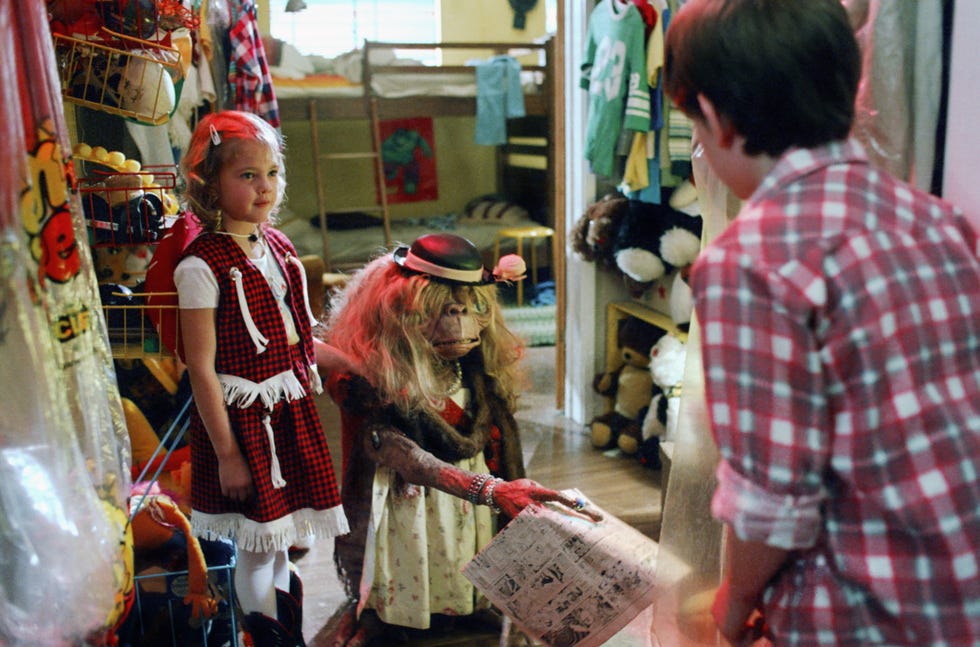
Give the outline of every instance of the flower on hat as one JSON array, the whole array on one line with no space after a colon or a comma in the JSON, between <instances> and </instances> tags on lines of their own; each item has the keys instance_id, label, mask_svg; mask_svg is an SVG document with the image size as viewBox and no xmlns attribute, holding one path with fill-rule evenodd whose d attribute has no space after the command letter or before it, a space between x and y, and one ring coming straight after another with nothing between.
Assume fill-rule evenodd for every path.
<instances>
[{"instance_id":1,"label":"flower on hat","mask_svg":"<svg viewBox=\"0 0 980 647\"><path fill-rule=\"evenodd\" d=\"M523 258L515 254L509 254L500 258L492 273L495 281L514 281L523 280L526 276L526 264Z\"/></svg>"}]
</instances>

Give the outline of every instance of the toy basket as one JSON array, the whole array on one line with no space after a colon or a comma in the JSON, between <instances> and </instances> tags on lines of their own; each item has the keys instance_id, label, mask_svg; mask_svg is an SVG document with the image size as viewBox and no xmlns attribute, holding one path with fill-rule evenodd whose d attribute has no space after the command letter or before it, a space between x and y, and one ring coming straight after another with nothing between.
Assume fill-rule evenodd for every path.
<instances>
[{"instance_id":1,"label":"toy basket","mask_svg":"<svg viewBox=\"0 0 980 647\"><path fill-rule=\"evenodd\" d=\"M142 166L137 160L128 159L120 152L80 143L74 147L73 158L92 166L91 173L78 179L77 185L90 244L98 257L118 258L123 254L139 249L146 259L153 253L149 248L160 242L179 210L175 196L178 174L175 165ZM168 357L172 354L162 345L152 320L166 320L179 327L175 292L157 293L140 292L103 275L97 262L100 284L100 296L109 334L112 354L116 359L136 359L148 357ZM170 298L151 300L157 296Z\"/></svg>"},{"instance_id":2,"label":"toy basket","mask_svg":"<svg viewBox=\"0 0 980 647\"><path fill-rule=\"evenodd\" d=\"M58 33L53 34L62 95L65 100L81 106L117 115L148 125L160 125L166 123L176 108L183 82L183 73L180 50L152 41L121 34L102 28L96 37L84 40Z\"/></svg>"},{"instance_id":3,"label":"toy basket","mask_svg":"<svg viewBox=\"0 0 980 647\"><path fill-rule=\"evenodd\" d=\"M234 571L237 555L235 545L227 540L214 541L198 539L207 567L208 592L217 602L217 613L211 618L203 620L193 618L189 607L183 603L189 587L189 572L179 558L187 554L187 537L175 532L174 539L158 550L134 553L134 597L131 611L116 633L119 647L153 647L158 646L187 647L234 647L238 645L238 631L234 595ZM139 483L155 484L176 447L180 446L189 426L190 399L188 397L161 439L159 446L135 480ZM145 498L135 497L129 517L131 522L140 510Z\"/></svg>"},{"instance_id":4,"label":"toy basket","mask_svg":"<svg viewBox=\"0 0 980 647\"><path fill-rule=\"evenodd\" d=\"M159 242L163 235L167 217L175 215L178 209L174 195L177 182L177 171L175 165L140 166L138 162L127 160L112 171L96 170L90 175L78 179L78 188L91 247L133 245ZM111 154L102 149L93 149L88 160L93 161L99 153L104 153L98 163L109 167Z\"/></svg>"},{"instance_id":5,"label":"toy basket","mask_svg":"<svg viewBox=\"0 0 980 647\"><path fill-rule=\"evenodd\" d=\"M176 296L176 293L156 293L126 291L120 286L110 285L100 286L100 295L108 332L112 356L116 359L129 359L174 357L172 353L161 342L156 329L149 316L149 310L154 309L164 319L163 312L168 312L170 316L165 317L179 327L179 318L176 304L147 305L148 297Z\"/></svg>"}]
</instances>

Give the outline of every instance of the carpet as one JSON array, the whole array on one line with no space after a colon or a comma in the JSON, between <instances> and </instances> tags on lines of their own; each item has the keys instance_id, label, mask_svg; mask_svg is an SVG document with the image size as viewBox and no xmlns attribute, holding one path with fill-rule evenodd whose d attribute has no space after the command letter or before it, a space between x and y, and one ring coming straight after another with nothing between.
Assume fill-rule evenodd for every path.
<instances>
[{"instance_id":1,"label":"carpet","mask_svg":"<svg viewBox=\"0 0 980 647\"><path fill-rule=\"evenodd\" d=\"M519 307L515 306L503 308L503 317L506 324L509 329L524 340L528 346L551 346L555 344L556 338L556 305L527 306Z\"/></svg>"}]
</instances>

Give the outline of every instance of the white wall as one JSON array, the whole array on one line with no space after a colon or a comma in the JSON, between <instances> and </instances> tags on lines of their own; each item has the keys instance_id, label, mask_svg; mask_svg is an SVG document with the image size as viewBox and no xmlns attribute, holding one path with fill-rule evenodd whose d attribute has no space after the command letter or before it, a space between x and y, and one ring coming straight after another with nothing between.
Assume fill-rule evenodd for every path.
<instances>
[{"instance_id":1,"label":"white wall","mask_svg":"<svg viewBox=\"0 0 980 647\"><path fill-rule=\"evenodd\" d=\"M602 315L604 308L597 298L597 274L595 264L583 261L566 246L566 327L565 416L584 425L597 413L597 399L593 392L592 383L596 368L596 352L603 349L603 345L597 342L599 331L604 330ZM566 138L566 165L565 169L566 209L565 217L566 231L570 230L587 206L589 197L595 194L595 181L584 161L584 137L586 118L586 95L579 87L580 68L584 51L588 14L584 2L571 2L566 4L563 18L566 47L564 52L565 98L566 109L564 131Z\"/></svg>"},{"instance_id":2,"label":"white wall","mask_svg":"<svg viewBox=\"0 0 980 647\"><path fill-rule=\"evenodd\" d=\"M943 185L943 197L963 208L976 228L980 229L980 127L976 118L980 115L980 68L975 50L976 44L975 40L980 34L980 3L975 0L957 0L955 4L951 57L949 102Z\"/></svg>"}]
</instances>

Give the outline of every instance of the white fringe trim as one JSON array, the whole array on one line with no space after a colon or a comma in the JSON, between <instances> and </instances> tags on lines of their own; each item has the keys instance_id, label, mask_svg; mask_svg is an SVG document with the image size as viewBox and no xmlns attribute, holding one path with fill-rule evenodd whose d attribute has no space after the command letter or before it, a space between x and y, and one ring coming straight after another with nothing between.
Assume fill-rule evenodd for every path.
<instances>
[{"instance_id":1,"label":"white fringe trim","mask_svg":"<svg viewBox=\"0 0 980 647\"><path fill-rule=\"evenodd\" d=\"M279 489L285 486L286 482L282 475L280 463L277 455L274 436L274 432L271 425L271 417L267 414L263 419L263 425L266 431L267 437L269 443L271 460L270 473L271 482L274 489Z\"/></svg>"},{"instance_id":2,"label":"white fringe trim","mask_svg":"<svg viewBox=\"0 0 980 647\"><path fill-rule=\"evenodd\" d=\"M287 253L286 258L287 262L292 262L299 268L306 311L311 326L315 326L319 323L313 314L312 311L309 300L308 284L305 270L300 259L290 253Z\"/></svg>"},{"instance_id":3,"label":"white fringe trim","mask_svg":"<svg viewBox=\"0 0 980 647\"><path fill-rule=\"evenodd\" d=\"M209 514L194 510L191 515L192 532L197 536L212 540L229 537L235 541L240 549L252 552L264 552L286 550L293 545L302 537L325 538L335 537L349 532L348 522L341 505L318 512L307 507L270 522L262 523L248 519L240 514Z\"/></svg>"},{"instance_id":4,"label":"white fringe trim","mask_svg":"<svg viewBox=\"0 0 980 647\"><path fill-rule=\"evenodd\" d=\"M232 267L230 271L230 275L235 285L238 298L240 311L250 336L257 350L257 354L264 352L268 345L269 341L257 328L252 318L251 318L242 280L242 272L236 267Z\"/></svg>"},{"instance_id":5,"label":"white fringe trim","mask_svg":"<svg viewBox=\"0 0 980 647\"><path fill-rule=\"evenodd\" d=\"M306 393L299 379L290 369L258 383L238 376L219 373L218 377L221 384L226 405L241 408L250 407L258 398L269 411L284 397L288 402L306 397Z\"/></svg>"},{"instance_id":6,"label":"white fringe trim","mask_svg":"<svg viewBox=\"0 0 980 647\"><path fill-rule=\"evenodd\" d=\"M318 369L315 365L310 365L308 371L311 388L315 395L323 394L323 387L321 378Z\"/></svg>"}]
</instances>

